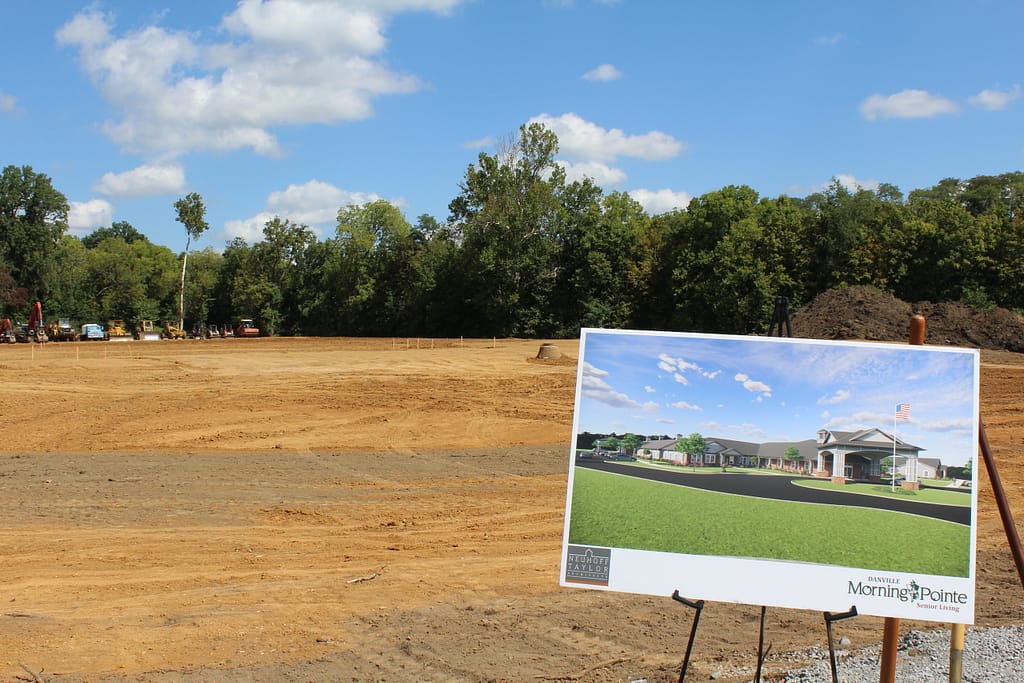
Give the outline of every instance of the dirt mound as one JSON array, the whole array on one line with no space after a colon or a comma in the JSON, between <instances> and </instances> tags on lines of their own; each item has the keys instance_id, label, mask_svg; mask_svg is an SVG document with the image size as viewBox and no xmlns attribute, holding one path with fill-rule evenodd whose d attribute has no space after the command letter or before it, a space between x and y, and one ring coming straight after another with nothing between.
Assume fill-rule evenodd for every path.
<instances>
[{"instance_id":1,"label":"dirt mound","mask_svg":"<svg viewBox=\"0 0 1024 683\"><path fill-rule=\"evenodd\" d=\"M904 341L908 339L910 317L917 312L925 316L927 325L926 343L931 344L1024 352L1024 317L1006 309L977 310L962 304L950 302L942 303L921 302L910 304L875 288L858 286L826 291L791 315L793 336L808 338L845 340Z\"/></svg>"}]
</instances>

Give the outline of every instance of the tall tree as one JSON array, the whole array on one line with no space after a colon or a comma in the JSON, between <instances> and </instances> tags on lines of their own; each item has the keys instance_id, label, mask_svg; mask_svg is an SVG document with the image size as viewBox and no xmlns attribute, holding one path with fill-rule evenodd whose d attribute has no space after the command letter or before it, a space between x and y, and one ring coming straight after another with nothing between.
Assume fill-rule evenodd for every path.
<instances>
[{"instance_id":1,"label":"tall tree","mask_svg":"<svg viewBox=\"0 0 1024 683\"><path fill-rule=\"evenodd\" d=\"M49 291L55 253L67 226L69 206L65 196L54 188L48 176L34 172L30 166L6 166L0 176L0 264L5 265L18 285L27 289L31 298L44 298Z\"/></svg>"},{"instance_id":2,"label":"tall tree","mask_svg":"<svg viewBox=\"0 0 1024 683\"><path fill-rule=\"evenodd\" d=\"M505 142L495 155L480 153L477 163L468 167L459 196L450 203L451 221L462 234L462 256L463 288L469 299L465 318L471 334L510 336L539 336L552 332L551 301L557 275L555 258L558 252L557 238L562 225L563 211L560 196L565 187L565 171L554 162L559 145L555 134L539 123L521 126L518 139Z\"/></svg>"},{"instance_id":3,"label":"tall tree","mask_svg":"<svg viewBox=\"0 0 1024 683\"><path fill-rule=\"evenodd\" d=\"M177 214L176 220L185 226L187 237L186 247L183 253L179 292L179 327L184 329L184 310L185 280L189 249L193 239L198 239L209 227L205 219L206 210L201 196L197 193L193 192L175 202L174 206Z\"/></svg>"}]
</instances>

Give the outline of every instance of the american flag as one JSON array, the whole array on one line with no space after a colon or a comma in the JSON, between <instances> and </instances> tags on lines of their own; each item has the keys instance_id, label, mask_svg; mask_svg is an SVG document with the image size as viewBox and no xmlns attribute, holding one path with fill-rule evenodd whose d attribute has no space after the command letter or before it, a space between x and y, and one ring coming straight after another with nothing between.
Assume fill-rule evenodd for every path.
<instances>
[{"instance_id":1,"label":"american flag","mask_svg":"<svg viewBox=\"0 0 1024 683\"><path fill-rule=\"evenodd\" d=\"M895 415L897 419L909 419L910 407L910 403L901 403L896 405Z\"/></svg>"}]
</instances>

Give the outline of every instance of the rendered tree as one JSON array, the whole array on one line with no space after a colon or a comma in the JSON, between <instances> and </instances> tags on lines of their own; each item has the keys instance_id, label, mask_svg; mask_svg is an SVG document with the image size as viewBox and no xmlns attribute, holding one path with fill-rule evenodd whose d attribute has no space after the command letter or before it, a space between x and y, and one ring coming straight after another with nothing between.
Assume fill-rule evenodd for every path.
<instances>
[{"instance_id":1,"label":"rendered tree","mask_svg":"<svg viewBox=\"0 0 1024 683\"><path fill-rule=\"evenodd\" d=\"M794 446L791 446L786 449L784 456L786 460L787 460L791 467L796 467L798 464L801 458L799 450Z\"/></svg>"},{"instance_id":2,"label":"rendered tree","mask_svg":"<svg viewBox=\"0 0 1024 683\"><path fill-rule=\"evenodd\" d=\"M205 207L201 196L194 192L174 203L177 214L176 220L185 226L187 234L186 247L183 254L179 293L179 328L184 330L184 304L185 282L188 254L192 239L198 239L209 227L205 219Z\"/></svg>"},{"instance_id":3,"label":"rendered tree","mask_svg":"<svg viewBox=\"0 0 1024 683\"><path fill-rule=\"evenodd\" d=\"M620 442L621 447L625 450L628 455L635 455L636 450L638 449L642 442L638 435L631 433L627 433L622 438Z\"/></svg>"},{"instance_id":4,"label":"rendered tree","mask_svg":"<svg viewBox=\"0 0 1024 683\"><path fill-rule=\"evenodd\" d=\"M700 433L691 433L690 435L679 440L675 448L677 452L685 453L691 457L690 464L694 464L693 457L696 456L702 465L707 447L706 441Z\"/></svg>"}]
</instances>

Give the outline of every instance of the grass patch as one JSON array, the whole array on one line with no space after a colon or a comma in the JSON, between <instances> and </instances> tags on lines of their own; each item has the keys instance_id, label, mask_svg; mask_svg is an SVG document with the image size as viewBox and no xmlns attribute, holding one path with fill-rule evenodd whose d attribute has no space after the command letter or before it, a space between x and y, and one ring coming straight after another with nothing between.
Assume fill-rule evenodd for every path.
<instances>
[{"instance_id":1,"label":"grass patch","mask_svg":"<svg viewBox=\"0 0 1024 683\"><path fill-rule=\"evenodd\" d=\"M845 484L835 484L828 480L808 480L793 481L797 485L811 488L832 490L847 493L876 496L926 503L970 507L971 503L971 496L969 492L962 492L932 488L922 488L917 491L902 489L898 484L893 492L890 484L859 483Z\"/></svg>"},{"instance_id":2,"label":"grass patch","mask_svg":"<svg viewBox=\"0 0 1024 683\"><path fill-rule=\"evenodd\" d=\"M805 504L721 494L581 468L575 468L569 537L571 543L701 555L763 558L891 571L967 577L969 569L970 528L962 525L892 512L839 506Z\"/></svg>"}]
</instances>

